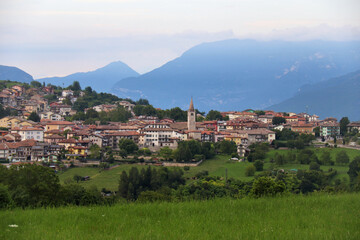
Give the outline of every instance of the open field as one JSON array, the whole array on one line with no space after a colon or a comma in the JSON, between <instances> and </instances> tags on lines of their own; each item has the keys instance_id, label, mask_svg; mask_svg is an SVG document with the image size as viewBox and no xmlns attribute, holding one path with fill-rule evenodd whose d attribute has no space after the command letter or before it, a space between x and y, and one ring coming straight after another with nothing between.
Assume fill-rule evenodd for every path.
<instances>
[{"instance_id":1,"label":"open field","mask_svg":"<svg viewBox=\"0 0 360 240\"><path fill-rule=\"evenodd\" d=\"M94 185L99 189L106 188L112 190L117 190L120 175L123 170L127 171L132 167L144 168L148 166L131 164L123 164L110 170L100 170L97 168L85 167L87 168L74 168L59 174L60 180L63 184L68 179L72 179L75 174L82 176L89 176L92 178L88 181L80 182L84 187L89 187ZM225 155L216 155L213 159L207 160L197 167L191 167L189 171L185 171L185 177L191 179L197 173L205 170L209 172L209 175L225 177L225 169L227 169L229 179L231 177L245 181L250 181L253 177L245 177L245 168L252 163L244 162L237 162L229 161L229 156ZM323 151L329 151L333 160L335 160L336 153L343 150L347 152L351 161L355 156L360 155L360 150L333 148L321 148L323 149L315 148L311 148L319 157ZM348 179L347 170L348 172L348 166L321 166L322 170L327 171L330 167L335 169L339 172L334 179ZM267 154L265 161L264 170L269 169L271 165L270 160L276 152L283 154L285 154L289 151L297 152L299 150L270 150ZM286 164L278 167L284 169L308 169L310 165L294 164Z\"/></svg>"},{"instance_id":2,"label":"open field","mask_svg":"<svg viewBox=\"0 0 360 240\"><path fill-rule=\"evenodd\" d=\"M90 181L79 182L85 187L89 187L95 185L99 189L106 188L112 190L117 190L119 181L120 175L123 170L128 171L133 167L142 168L148 167L143 165L129 164L122 164L110 170L101 170L97 168L86 167L84 168L73 168L59 174L60 181L63 183L68 179L72 179L75 174L82 176L90 176ZM200 166L196 167L191 167L189 171L185 171L184 177L191 178L197 173L205 170L209 171L209 175L214 175L221 176L225 174L225 167L230 164L229 172L229 176L237 177L250 180L252 178L245 177L244 171L245 167L248 163L229 163L229 156L223 155L217 155L212 159L204 161Z\"/></svg>"},{"instance_id":3,"label":"open field","mask_svg":"<svg viewBox=\"0 0 360 240\"><path fill-rule=\"evenodd\" d=\"M120 204L110 207L101 206L91 207L68 207L28 210L18 209L14 210L0 211L0 239L29 239L75 239L79 240L100 239L317 239L360 239L360 233L360 204L360 194L343 194L339 195L321 195L301 196L297 195L272 198L250 199L218 199L206 201L200 201L173 203L150 203ZM19 227L8 227L13 224Z\"/></svg>"},{"instance_id":4,"label":"open field","mask_svg":"<svg viewBox=\"0 0 360 240\"><path fill-rule=\"evenodd\" d=\"M328 151L329 152L332 159L333 160L335 161L336 157L336 154L341 151L345 151L348 155L350 159L351 162L355 156L359 156L360 154L360 150L343 148L317 148L309 147L308 149L312 149L319 158L324 151ZM277 152L281 154L285 154L289 151L293 151L293 152L297 153L301 150L292 149L294 150L288 149L279 149L275 150L270 150L267 154L266 160L269 160L275 156L273 155Z\"/></svg>"}]
</instances>

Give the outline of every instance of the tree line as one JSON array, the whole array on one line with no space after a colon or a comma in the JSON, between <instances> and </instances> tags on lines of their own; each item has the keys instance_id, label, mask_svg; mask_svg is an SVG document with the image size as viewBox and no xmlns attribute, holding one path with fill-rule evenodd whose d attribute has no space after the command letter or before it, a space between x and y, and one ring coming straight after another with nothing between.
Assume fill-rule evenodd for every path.
<instances>
[{"instance_id":1,"label":"tree line","mask_svg":"<svg viewBox=\"0 0 360 240\"><path fill-rule=\"evenodd\" d=\"M203 200L221 197L230 197L235 198L273 196L284 194L307 194L317 191L328 193L350 191L360 191L360 155L350 162L348 173L350 180L350 184L335 178L337 171L331 168L327 171L323 171L317 168L313 169L286 172L281 169L273 168L256 175L252 181L243 181L231 178L227 179L214 176L209 176L207 171L203 171L196 174L192 182L185 184L184 172L181 168L150 167L139 169L135 167L131 168L129 172L123 171L119 179L118 191L116 195L105 189L99 190L94 187L86 189L77 183L69 183L61 185L58 177L53 169L35 164L25 164L12 166L8 169L0 165L0 208L18 207L25 208L45 207L50 206L54 207L68 205L79 205L77 206L112 204L125 201L138 201L142 202L153 201L170 201Z\"/></svg>"},{"instance_id":2,"label":"tree line","mask_svg":"<svg viewBox=\"0 0 360 240\"><path fill-rule=\"evenodd\" d=\"M80 185L72 183L63 185L61 185L58 177L53 169L39 165L33 164L24 164L20 165L13 165L8 169L0 164L0 208L13 207L29 208L51 206L76 205L109 204L113 203L115 199L104 197L102 193L95 188L86 189Z\"/></svg>"}]
</instances>

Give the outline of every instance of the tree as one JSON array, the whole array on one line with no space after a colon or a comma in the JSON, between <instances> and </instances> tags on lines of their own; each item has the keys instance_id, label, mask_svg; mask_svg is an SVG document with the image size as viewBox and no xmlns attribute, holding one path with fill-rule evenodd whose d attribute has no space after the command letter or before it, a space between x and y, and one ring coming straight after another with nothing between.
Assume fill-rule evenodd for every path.
<instances>
[{"instance_id":1,"label":"tree","mask_svg":"<svg viewBox=\"0 0 360 240\"><path fill-rule=\"evenodd\" d=\"M150 105L148 100L146 99L144 99L140 98L137 102L136 100L136 105Z\"/></svg>"},{"instance_id":2,"label":"tree","mask_svg":"<svg viewBox=\"0 0 360 240\"><path fill-rule=\"evenodd\" d=\"M309 170L321 171L320 170L320 165L319 164L315 162L311 162L309 166Z\"/></svg>"},{"instance_id":3,"label":"tree","mask_svg":"<svg viewBox=\"0 0 360 240\"><path fill-rule=\"evenodd\" d=\"M285 123L286 123L286 119L282 117L273 117L272 122L273 125L279 125Z\"/></svg>"},{"instance_id":4,"label":"tree","mask_svg":"<svg viewBox=\"0 0 360 240\"><path fill-rule=\"evenodd\" d=\"M6 116L10 115L10 112L8 108L4 109L2 105L0 103L0 118L2 118Z\"/></svg>"},{"instance_id":5,"label":"tree","mask_svg":"<svg viewBox=\"0 0 360 240\"><path fill-rule=\"evenodd\" d=\"M285 184L281 181L276 181L273 179L269 177L258 177L253 183L251 191L252 195L256 197L269 196L273 196L278 193L281 193L285 191Z\"/></svg>"},{"instance_id":6,"label":"tree","mask_svg":"<svg viewBox=\"0 0 360 240\"><path fill-rule=\"evenodd\" d=\"M99 166L99 168L103 169L106 170L104 169L109 169L110 168L110 164L107 162L101 162Z\"/></svg>"},{"instance_id":7,"label":"tree","mask_svg":"<svg viewBox=\"0 0 360 240\"><path fill-rule=\"evenodd\" d=\"M72 90L75 91L81 91L81 87L79 82L78 81L74 81L72 85L68 87Z\"/></svg>"},{"instance_id":8,"label":"tree","mask_svg":"<svg viewBox=\"0 0 360 240\"><path fill-rule=\"evenodd\" d=\"M83 112L87 107L88 109L88 102L85 100L80 98L74 103L73 108L73 109L79 112Z\"/></svg>"},{"instance_id":9,"label":"tree","mask_svg":"<svg viewBox=\"0 0 360 240\"><path fill-rule=\"evenodd\" d=\"M35 88L41 88L42 86L40 82L36 81L31 81L30 85Z\"/></svg>"},{"instance_id":10,"label":"tree","mask_svg":"<svg viewBox=\"0 0 360 240\"><path fill-rule=\"evenodd\" d=\"M88 95L92 94L93 91L91 87L89 86L88 85L85 89L85 94L89 94Z\"/></svg>"},{"instance_id":11,"label":"tree","mask_svg":"<svg viewBox=\"0 0 360 240\"><path fill-rule=\"evenodd\" d=\"M283 165L287 162L286 161L283 155L281 154L275 153L274 159L275 157L275 163L278 165Z\"/></svg>"},{"instance_id":12,"label":"tree","mask_svg":"<svg viewBox=\"0 0 360 240\"><path fill-rule=\"evenodd\" d=\"M184 111L178 107L176 107L171 109L170 108L169 114L170 112L169 116L170 118L175 120L176 121L187 121L187 113L188 112Z\"/></svg>"},{"instance_id":13,"label":"tree","mask_svg":"<svg viewBox=\"0 0 360 240\"><path fill-rule=\"evenodd\" d=\"M94 144L89 147L90 152L89 157L92 159L101 159L101 148L96 144Z\"/></svg>"},{"instance_id":14,"label":"tree","mask_svg":"<svg viewBox=\"0 0 360 240\"><path fill-rule=\"evenodd\" d=\"M180 143L177 150L175 151L174 152L174 156L176 160L176 161L181 162L181 161L186 162L190 161L192 158L193 157L188 144L185 142L181 142L183 143Z\"/></svg>"},{"instance_id":15,"label":"tree","mask_svg":"<svg viewBox=\"0 0 360 240\"><path fill-rule=\"evenodd\" d=\"M349 164L349 169L347 173L349 175L350 179L351 183L352 182L359 176L360 172L360 156L356 156L353 161Z\"/></svg>"},{"instance_id":16,"label":"tree","mask_svg":"<svg viewBox=\"0 0 360 240\"><path fill-rule=\"evenodd\" d=\"M224 154L231 154L235 152L237 152L237 147L235 142L231 141L224 140L220 142L217 142L216 145L216 149L220 152Z\"/></svg>"},{"instance_id":17,"label":"tree","mask_svg":"<svg viewBox=\"0 0 360 240\"><path fill-rule=\"evenodd\" d=\"M343 150L339 152L336 155L336 163L340 165L344 164L348 164L349 162L349 157L345 150Z\"/></svg>"},{"instance_id":18,"label":"tree","mask_svg":"<svg viewBox=\"0 0 360 240\"><path fill-rule=\"evenodd\" d=\"M67 184L61 188L61 193L63 201L67 204L77 205L81 205L82 204L82 200L84 197L86 193L86 189L78 184L73 183L71 184Z\"/></svg>"},{"instance_id":19,"label":"tree","mask_svg":"<svg viewBox=\"0 0 360 240\"><path fill-rule=\"evenodd\" d=\"M119 154L122 158L126 158L127 156L127 151L123 149L121 149L119 150Z\"/></svg>"},{"instance_id":20,"label":"tree","mask_svg":"<svg viewBox=\"0 0 360 240\"><path fill-rule=\"evenodd\" d=\"M256 169L256 171L262 171L263 170L264 162L260 160L256 160L254 163L254 165Z\"/></svg>"},{"instance_id":21,"label":"tree","mask_svg":"<svg viewBox=\"0 0 360 240\"><path fill-rule=\"evenodd\" d=\"M76 173L73 177L74 181L78 182L77 183L82 180L82 176L81 176L77 174Z\"/></svg>"},{"instance_id":22,"label":"tree","mask_svg":"<svg viewBox=\"0 0 360 240\"><path fill-rule=\"evenodd\" d=\"M61 187L60 182L58 177L52 169L45 166L24 164L25 165L15 166L11 167L7 182L8 188L12 195L14 201L17 206L25 207L28 206L44 206L53 204L54 206L58 201L58 193Z\"/></svg>"},{"instance_id":23,"label":"tree","mask_svg":"<svg viewBox=\"0 0 360 240\"><path fill-rule=\"evenodd\" d=\"M11 197L8 191L7 187L1 184L0 185L0 209L5 208L9 206L12 200L11 201Z\"/></svg>"},{"instance_id":24,"label":"tree","mask_svg":"<svg viewBox=\"0 0 360 240\"><path fill-rule=\"evenodd\" d=\"M206 116L206 120L223 120L223 118L220 112L215 110L210 110Z\"/></svg>"},{"instance_id":25,"label":"tree","mask_svg":"<svg viewBox=\"0 0 360 240\"><path fill-rule=\"evenodd\" d=\"M120 179L118 189L118 191L121 197L126 198L127 198L128 191L129 185L129 179L127 174L126 171L122 171L121 176L120 174Z\"/></svg>"},{"instance_id":26,"label":"tree","mask_svg":"<svg viewBox=\"0 0 360 240\"><path fill-rule=\"evenodd\" d=\"M138 150L138 147L134 141L130 139L125 138L121 138L123 139L120 139L119 144L120 145L118 145L120 149L125 150L127 154L131 154Z\"/></svg>"},{"instance_id":27,"label":"tree","mask_svg":"<svg viewBox=\"0 0 360 240\"><path fill-rule=\"evenodd\" d=\"M340 121L340 133L343 137L347 132L347 126L350 122L348 118L349 117L343 117Z\"/></svg>"},{"instance_id":28,"label":"tree","mask_svg":"<svg viewBox=\"0 0 360 240\"><path fill-rule=\"evenodd\" d=\"M245 170L245 176L254 176L256 169L254 165L252 164L248 166L247 166Z\"/></svg>"},{"instance_id":29,"label":"tree","mask_svg":"<svg viewBox=\"0 0 360 240\"><path fill-rule=\"evenodd\" d=\"M315 127L313 130L314 134L315 132L315 137L320 137L320 127Z\"/></svg>"},{"instance_id":30,"label":"tree","mask_svg":"<svg viewBox=\"0 0 360 240\"><path fill-rule=\"evenodd\" d=\"M166 147L161 148L159 153L160 153L161 156L164 157L165 160L170 160L171 156L172 156L172 152L173 152L171 148L170 150L170 148L166 146Z\"/></svg>"},{"instance_id":31,"label":"tree","mask_svg":"<svg viewBox=\"0 0 360 240\"><path fill-rule=\"evenodd\" d=\"M305 145L304 147L304 141L303 141L300 139L294 141L294 146L295 144L296 149L304 149Z\"/></svg>"},{"instance_id":32,"label":"tree","mask_svg":"<svg viewBox=\"0 0 360 240\"><path fill-rule=\"evenodd\" d=\"M38 114L35 112L31 112L30 117L29 115L28 120L30 120L36 122L40 122L40 118Z\"/></svg>"},{"instance_id":33,"label":"tree","mask_svg":"<svg viewBox=\"0 0 360 240\"><path fill-rule=\"evenodd\" d=\"M329 151L323 151L322 155L320 157L320 162L324 165L332 165L333 161L332 163L330 152L329 154Z\"/></svg>"},{"instance_id":34,"label":"tree","mask_svg":"<svg viewBox=\"0 0 360 240\"><path fill-rule=\"evenodd\" d=\"M72 103L69 97L66 98L61 102L66 105L70 105L71 107Z\"/></svg>"},{"instance_id":35,"label":"tree","mask_svg":"<svg viewBox=\"0 0 360 240\"><path fill-rule=\"evenodd\" d=\"M255 112L258 116L263 115L265 115L265 111L261 110L255 110Z\"/></svg>"},{"instance_id":36,"label":"tree","mask_svg":"<svg viewBox=\"0 0 360 240\"><path fill-rule=\"evenodd\" d=\"M96 110L92 109L88 109L85 116L86 116L87 120L89 118L98 118L99 116L99 114Z\"/></svg>"}]
</instances>

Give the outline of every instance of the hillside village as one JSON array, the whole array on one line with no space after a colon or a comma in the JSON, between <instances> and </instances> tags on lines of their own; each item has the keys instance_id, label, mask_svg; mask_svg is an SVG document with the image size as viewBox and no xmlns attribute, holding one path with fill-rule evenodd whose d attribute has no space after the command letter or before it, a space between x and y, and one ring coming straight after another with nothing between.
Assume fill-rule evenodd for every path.
<instances>
[{"instance_id":1,"label":"hillside village","mask_svg":"<svg viewBox=\"0 0 360 240\"><path fill-rule=\"evenodd\" d=\"M1 83L0 102L6 115L0 119L0 159L11 164L22 162L56 162L59 158L71 160L76 159L85 159L89 156L91 147L96 144L101 148L106 148L116 152L120 150L118 144L121 139L130 139L136 143L140 149L146 148L155 153L165 146L175 150L179 142L193 139L198 141L215 143L225 140L232 141L236 143L240 157L244 156L248 150L247 147L253 143L265 142L272 143L276 138L276 130L289 129L298 133L317 135L324 141L340 137L340 125L337 119L330 117L320 120L318 116L305 113L285 113L270 111L256 111L249 109L240 112L232 111L220 113L223 120L214 119L209 120L195 110L192 98L187 113L187 121L178 121L168 118L160 118L156 116L136 115L134 111L136 104L130 100L122 100L99 104L78 111L74 108L79 98L84 97L87 93L79 88L74 90L68 89L59 89L52 85L45 86L38 83L31 87L9 82ZM82 120L68 121L77 114L94 112L98 114L109 114L118 109L126 110L130 116L127 122L112 121L104 122L97 121L90 124ZM347 125L349 131L360 130L360 122L352 122ZM38 116L38 121L33 121L31 116Z\"/></svg>"}]
</instances>

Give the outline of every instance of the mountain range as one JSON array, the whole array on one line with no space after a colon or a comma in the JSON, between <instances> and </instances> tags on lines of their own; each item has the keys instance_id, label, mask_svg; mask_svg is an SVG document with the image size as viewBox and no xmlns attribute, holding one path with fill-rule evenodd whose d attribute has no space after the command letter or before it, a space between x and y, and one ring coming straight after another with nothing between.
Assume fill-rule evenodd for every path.
<instances>
[{"instance_id":1,"label":"mountain range","mask_svg":"<svg viewBox=\"0 0 360 240\"><path fill-rule=\"evenodd\" d=\"M124 63L120 61L116 61L118 62L113 62L101 68L97 69L93 71L76 73L63 77L53 77L37 79L37 81L41 82L49 83L60 86L65 87L69 86L75 81L79 81L82 88L89 86L94 90L98 92L109 92L114 84L118 81L124 78L133 77L139 76L139 74Z\"/></svg>"},{"instance_id":2,"label":"mountain range","mask_svg":"<svg viewBox=\"0 0 360 240\"><path fill-rule=\"evenodd\" d=\"M360 120L360 70L355 72L347 74L343 76L331 79L326 81L311 85L305 86L293 97L268 108L277 111L294 112L298 113L307 111L311 114L316 114L320 116L320 118L331 117L335 117L339 119L346 116L353 121Z\"/></svg>"},{"instance_id":3,"label":"mountain range","mask_svg":"<svg viewBox=\"0 0 360 240\"><path fill-rule=\"evenodd\" d=\"M82 87L90 86L98 92L110 92L120 97L133 99L146 98L156 107L165 108L179 107L187 109L190 97L194 98L195 107L202 111L214 109L221 111L242 110L246 108L261 109L270 108L281 111L304 112L308 108L310 113L316 113L321 117L332 116L337 117L348 116L355 120L360 119L358 108L360 92L358 88L358 78L355 71L360 69L360 41L344 42L318 41L292 42L280 41L262 41L233 39L200 44L190 49L179 57L150 72L140 75L124 63L119 61L111 63L94 71L75 73L65 77L58 77L37 79L38 81L66 87L75 81L79 81ZM0 66L0 79L24 82L29 82L34 79L30 75L15 67Z\"/></svg>"},{"instance_id":4,"label":"mountain range","mask_svg":"<svg viewBox=\"0 0 360 240\"><path fill-rule=\"evenodd\" d=\"M24 71L16 67L0 65L0 80L7 80L16 81L20 82L29 83L34 80L32 76Z\"/></svg>"},{"instance_id":5,"label":"mountain range","mask_svg":"<svg viewBox=\"0 0 360 240\"><path fill-rule=\"evenodd\" d=\"M303 85L316 83L360 69L360 42L340 42L318 41L293 42L279 41L270 41L264 42L252 40L241 40L235 39L201 44L190 49L181 56L152 71L137 77L122 79L112 88L112 92L120 97L136 99L141 97L146 98L155 106L162 108L176 107L187 108L191 95L194 99L195 107L203 111L214 109L223 111L234 110L242 110L248 108L263 109L287 99L295 95Z\"/></svg>"}]
</instances>

